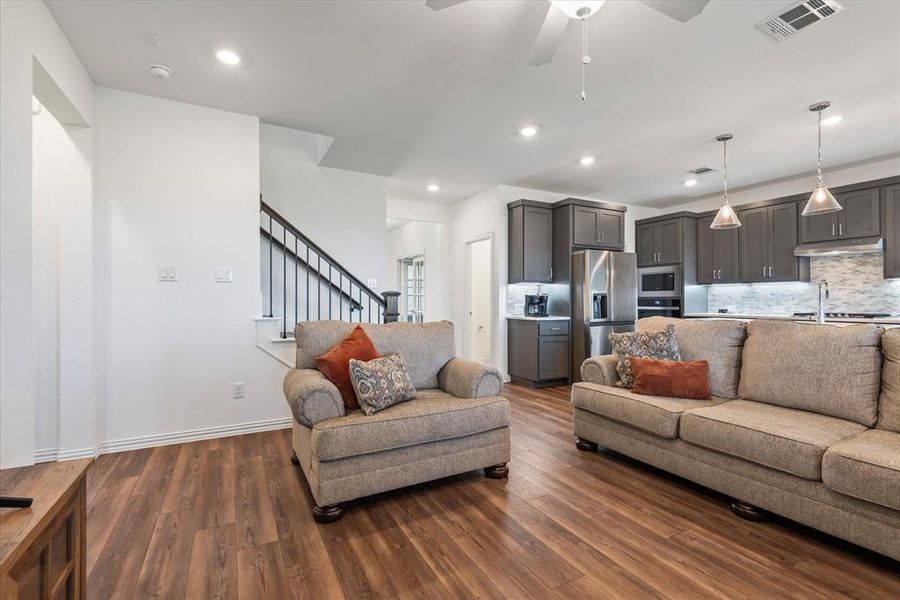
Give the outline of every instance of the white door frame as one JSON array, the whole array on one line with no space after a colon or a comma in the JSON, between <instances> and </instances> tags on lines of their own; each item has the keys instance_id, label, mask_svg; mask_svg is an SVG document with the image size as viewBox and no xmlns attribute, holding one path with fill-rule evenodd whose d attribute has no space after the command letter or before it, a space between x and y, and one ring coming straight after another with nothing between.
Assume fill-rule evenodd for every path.
<instances>
[{"instance_id":1,"label":"white door frame","mask_svg":"<svg viewBox=\"0 0 900 600\"><path fill-rule=\"evenodd\" d=\"M489 241L490 254L491 258L489 267L490 289L490 345L488 362L493 364L496 346L497 314L497 303L498 283L496 277L494 254L495 248L493 231L470 237L465 240L464 259L465 312L464 317L464 356L468 359L471 351L470 342L471 282L471 252L472 244L483 241Z\"/></svg>"}]
</instances>

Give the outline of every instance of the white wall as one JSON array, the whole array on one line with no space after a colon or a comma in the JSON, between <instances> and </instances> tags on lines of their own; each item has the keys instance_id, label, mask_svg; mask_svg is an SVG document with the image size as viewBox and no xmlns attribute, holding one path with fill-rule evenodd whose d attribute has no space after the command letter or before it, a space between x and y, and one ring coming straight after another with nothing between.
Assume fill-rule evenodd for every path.
<instances>
[{"instance_id":1,"label":"white wall","mask_svg":"<svg viewBox=\"0 0 900 600\"><path fill-rule=\"evenodd\" d=\"M377 290L385 290L387 248L385 226L386 214L385 177L324 167L315 164L316 156L311 150L318 136L305 132L264 124L260 128L260 187L264 201L275 209L364 283L371 277L377 280Z\"/></svg>"},{"instance_id":2,"label":"white wall","mask_svg":"<svg viewBox=\"0 0 900 600\"><path fill-rule=\"evenodd\" d=\"M387 232L388 258L386 287L403 292L403 284L399 276L398 261L402 258L423 254L425 258L425 321L450 320L452 316L449 309L448 298L449 271L448 266L448 243L447 228L446 224L414 221Z\"/></svg>"},{"instance_id":3,"label":"white wall","mask_svg":"<svg viewBox=\"0 0 900 600\"><path fill-rule=\"evenodd\" d=\"M811 193L815 186L815 174L781 180L743 188L729 192L729 203L735 206L748 203L767 200L799 194ZM900 157L895 156L850 167L824 171L826 185L832 188L872 180L900 175ZM685 210L699 212L716 209L722 204L721 193L689 202L659 209L658 215Z\"/></svg>"},{"instance_id":4,"label":"white wall","mask_svg":"<svg viewBox=\"0 0 900 600\"><path fill-rule=\"evenodd\" d=\"M290 414L280 391L284 368L256 347L253 317L260 313L258 205L259 183L259 127L258 118L98 87L96 101L96 197L99 227L108 244L102 253L110 263L101 271L108 279L105 393L105 415L101 439L107 444L120 440L196 429L283 418ZM161 264L178 265L178 282L157 282L157 268ZM214 274L216 266L232 266L234 283L215 283ZM232 386L236 382L246 383L246 398L232 400Z\"/></svg>"},{"instance_id":5,"label":"white wall","mask_svg":"<svg viewBox=\"0 0 900 600\"><path fill-rule=\"evenodd\" d=\"M565 197L564 195L510 186L497 186L453 204L450 208L450 273L449 294L452 319L456 325L457 351L462 354L465 317L465 249L466 241L485 234L492 234L494 242L494 284L498 292L493 309L494 346L491 364L506 374L507 365L506 350L507 268L508 258L507 213L506 204L518 199L527 199L544 202L554 202ZM658 209L628 205L625 222L625 251L634 251L634 220L659 215ZM615 202L610 199L592 198L594 200Z\"/></svg>"},{"instance_id":6,"label":"white wall","mask_svg":"<svg viewBox=\"0 0 900 600\"><path fill-rule=\"evenodd\" d=\"M0 163L0 328L3 334L0 338L0 468L29 464L33 461L36 433L36 377L34 351L33 209L32 194L32 95L34 91L34 61L38 62L55 89L57 101L68 104L67 114L83 125L93 123L93 83L43 2L1 2L0 7ZM92 307L80 304L91 286L90 271L84 272L84 256L79 256L71 272L82 292L70 295L73 312L89 317ZM77 338L82 332L65 331L74 334L67 345L76 355L83 349L81 364L90 380L92 336L88 317L86 337ZM86 197L84 186L77 190L75 209L81 210L90 205L90 182L88 178ZM92 405L90 390L77 389L84 381L71 380L70 390L79 395L79 401ZM73 135L90 160L90 129ZM90 232L73 228L80 241L91 245ZM46 430L42 430L40 438L45 439ZM82 214L79 223L84 226Z\"/></svg>"}]
</instances>

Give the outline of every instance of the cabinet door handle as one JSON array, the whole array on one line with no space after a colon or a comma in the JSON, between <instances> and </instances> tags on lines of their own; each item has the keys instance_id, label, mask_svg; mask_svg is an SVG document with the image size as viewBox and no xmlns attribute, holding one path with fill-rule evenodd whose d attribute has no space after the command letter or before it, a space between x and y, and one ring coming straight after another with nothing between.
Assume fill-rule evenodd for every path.
<instances>
[{"instance_id":1,"label":"cabinet door handle","mask_svg":"<svg viewBox=\"0 0 900 600\"><path fill-rule=\"evenodd\" d=\"M843 235L843 223L840 223L838 227L838 233L839 235Z\"/></svg>"},{"instance_id":2,"label":"cabinet door handle","mask_svg":"<svg viewBox=\"0 0 900 600\"><path fill-rule=\"evenodd\" d=\"M722 272L720 268L718 271L718 279L721 280L722 278Z\"/></svg>"},{"instance_id":3,"label":"cabinet door handle","mask_svg":"<svg viewBox=\"0 0 900 600\"><path fill-rule=\"evenodd\" d=\"M714 268L712 271L712 279L715 280L716 278L716 271Z\"/></svg>"},{"instance_id":4,"label":"cabinet door handle","mask_svg":"<svg viewBox=\"0 0 900 600\"><path fill-rule=\"evenodd\" d=\"M771 266L768 267L768 273L770 279L773 275L773 267Z\"/></svg>"},{"instance_id":5,"label":"cabinet door handle","mask_svg":"<svg viewBox=\"0 0 900 600\"><path fill-rule=\"evenodd\" d=\"M834 237L836 236L835 225L836 224L832 223L832 236Z\"/></svg>"},{"instance_id":6,"label":"cabinet door handle","mask_svg":"<svg viewBox=\"0 0 900 600\"><path fill-rule=\"evenodd\" d=\"M767 275L766 274L767 269L764 265L764 267L762 267L762 274L763 278L766 278Z\"/></svg>"}]
</instances>

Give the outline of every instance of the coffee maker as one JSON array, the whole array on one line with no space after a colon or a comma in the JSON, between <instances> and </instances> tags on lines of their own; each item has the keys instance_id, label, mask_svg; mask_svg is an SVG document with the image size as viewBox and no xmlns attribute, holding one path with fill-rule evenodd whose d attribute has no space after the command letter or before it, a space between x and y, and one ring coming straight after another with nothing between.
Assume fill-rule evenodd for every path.
<instances>
[{"instance_id":1,"label":"coffee maker","mask_svg":"<svg viewBox=\"0 0 900 600\"><path fill-rule=\"evenodd\" d=\"M540 292L535 294L525 294L525 301L524 312L527 317L548 317L548 294Z\"/></svg>"}]
</instances>

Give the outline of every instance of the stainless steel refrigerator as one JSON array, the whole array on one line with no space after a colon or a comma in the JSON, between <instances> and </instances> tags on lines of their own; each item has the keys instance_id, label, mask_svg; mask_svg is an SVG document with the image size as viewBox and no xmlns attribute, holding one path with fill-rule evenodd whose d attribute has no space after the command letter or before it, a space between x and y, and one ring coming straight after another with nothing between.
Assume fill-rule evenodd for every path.
<instances>
[{"instance_id":1,"label":"stainless steel refrigerator","mask_svg":"<svg viewBox=\"0 0 900 600\"><path fill-rule=\"evenodd\" d=\"M571 378L573 382L581 381L580 366L587 357L608 354L612 351L607 336L612 332L633 331L637 315L637 274L636 257L634 253L594 250L585 250L572 253L571 305L572 309Z\"/></svg>"}]
</instances>

